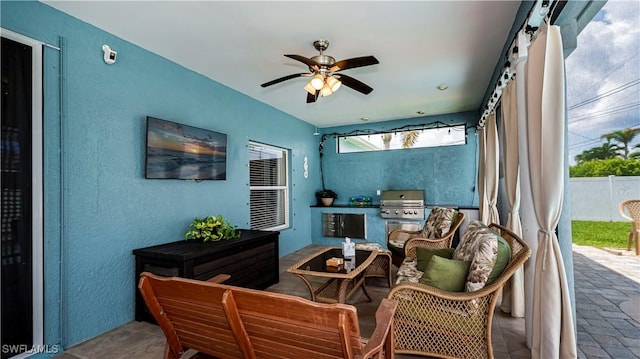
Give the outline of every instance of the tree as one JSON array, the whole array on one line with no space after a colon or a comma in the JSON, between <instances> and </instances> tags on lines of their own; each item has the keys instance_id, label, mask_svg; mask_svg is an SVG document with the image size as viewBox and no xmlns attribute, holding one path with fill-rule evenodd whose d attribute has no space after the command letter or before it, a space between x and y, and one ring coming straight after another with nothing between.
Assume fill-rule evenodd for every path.
<instances>
[{"instance_id":1,"label":"tree","mask_svg":"<svg viewBox=\"0 0 640 359\"><path fill-rule=\"evenodd\" d=\"M640 128L629 128L622 130L614 131L610 133L603 135L602 138L608 140L606 141L614 140L618 142L617 147L618 153L623 159L627 159L631 156L637 156L637 154L632 153L630 148L631 143L634 139L640 132ZM635 148L639 148L636 145Z\"/></svg>"},{"instance_id":2,"label":"tree","mask_svg":"<svg viewBox=\"0 0 640 359\"><path fill-rule=\"evenodd\" d=\"M409 148L413 146L416 142L420 134L418 131L413 130L411 131L406 131L402 133L402 147L405 148Z\"/></svg>"},{"instance_id":3,"label":"tree","mask_svg":"<svg viewBox=\"0 0 640 359\"><path fill-rule=\"evenodd\" d=\"M595 147L584 151L582 153L575 156L575 161L579 164L589 161L596 160L602 160L616 157L618 149L618 146L610 143L610 139L608 137L607 142L599 147Z\"/></svg>"},{"instance_id":4,"label":"tree","mask_svg":"<svg viewBox=\"0 0 640 359\"><path fill-rule=\"evenodd\" d=\"M570 177L605 177L610 175L621 176L640 176L640 159L635 159L609 158L607 159L596 159L583 162L569 168Z\"/></svg>"},{"instance_id":5,"label":"tree","mask_svg":"<svg viewBox=\"0 0 640 359\"><path fill-rule=\"evenodd\" d=\"M383 143L383 149L387 150L390 149L390 144L393 137L393 134L391 133L385 133L382 135Z\"/></svg>"},{"instance_id":6,"label":"tree","mask_svg":"<svg viewBox=\"0 0 640 359\"><path fill-rule=\"evenodd\" d=\"M640 128L626 128L628 129L614 131L601 136L601 139L606 140L606 142L600 146L586 150L575 156L576 163L581 164L593 160L600 160L612 158L620 158L624 159L635 158L640 158L640 144L633 147L631 143L640 132ZM612 144L611 141L615 141L616 143Z\"/></svg>"}]
</instances>

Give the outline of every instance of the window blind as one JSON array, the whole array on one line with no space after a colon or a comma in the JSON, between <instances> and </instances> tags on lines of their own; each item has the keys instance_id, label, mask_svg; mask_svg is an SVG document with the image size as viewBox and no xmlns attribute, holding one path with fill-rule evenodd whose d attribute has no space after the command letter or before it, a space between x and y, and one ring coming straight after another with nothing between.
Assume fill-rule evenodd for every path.
<instances>
[{"instance_id":1,"label":"window blind","mask_svg":"<svg viewBox=\"0 0 640 359\"><path fill-rule=\"evenodd\" d=\"M252 229L281 229L288 227L288 195L287 170L287 150L258 143L250 143L249 147L250 171L250 224Z\"/></svg>"}]
</instances>

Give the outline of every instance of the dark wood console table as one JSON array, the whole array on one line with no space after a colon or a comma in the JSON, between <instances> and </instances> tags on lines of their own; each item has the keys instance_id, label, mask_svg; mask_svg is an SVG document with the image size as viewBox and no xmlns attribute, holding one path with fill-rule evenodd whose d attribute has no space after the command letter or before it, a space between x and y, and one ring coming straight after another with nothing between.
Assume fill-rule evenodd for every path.
<instances>
[{"instance_id":1,"label":"dark wood console table","mask_svg":"<svg viewBox=\"0 0 640 359\"><path fill-rule=\"evenodd\" d=\"M237 286L256 289L263 289L279 281L279 260L278 242L279 232L240 229L241 237L234 239L214 242L180 241L133 250L136 260L135 286L136 300L135 320L155 322L146 307L137 287L141 273L145 271L164 276L175 276L203 280L208 279L218 274L228 274L232 277L224 283Z\"/></svg>"}]
</instances>

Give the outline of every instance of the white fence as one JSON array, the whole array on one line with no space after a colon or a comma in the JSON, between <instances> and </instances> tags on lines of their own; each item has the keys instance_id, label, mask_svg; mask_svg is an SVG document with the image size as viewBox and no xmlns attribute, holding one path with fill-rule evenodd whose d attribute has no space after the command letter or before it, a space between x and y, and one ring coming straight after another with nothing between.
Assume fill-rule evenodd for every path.
<instances>
[{"instance_id":1,"label":"white fence","mask_svg":"<svg viewBox=\"0 0 640 359\"><path fill-rule=\"evenodd\" d=\"M640 177L636 176L628 176L622 177L611 176L607 177L585 178L569 178L569 196L571 212L572 220L610 221L628 221L620 215L618 208L620 202L629 199L640 199Z\"/></svg>"}]
</instances>

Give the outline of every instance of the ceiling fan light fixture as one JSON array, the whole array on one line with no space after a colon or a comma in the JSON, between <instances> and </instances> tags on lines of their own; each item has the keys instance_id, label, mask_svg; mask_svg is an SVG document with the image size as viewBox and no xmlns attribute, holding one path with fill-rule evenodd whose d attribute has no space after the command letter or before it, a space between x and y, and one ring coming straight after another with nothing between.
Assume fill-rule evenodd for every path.
<instances>
[{"instance_id":1,"label":"ceiling fan light fixture","mask_svg":"<svg viewBox=\"0 0 640 359\"><path fill-rule=\"evenodd\" d=\"M328 84L325 84L320 91L320 95L323 97L325 97L331 95L333 92L329 86Z\"/></svg>"},{"instance_id":2,"label":"ceiling fan light fixture","mask_svg":"<svg viewBox=\"0 0 640 359\"><path fill-rule=\"evenodd\" d=\"M329 76L326 80L326 84L328 85L332 92L336 92L340 87L342 83L342 82L335 77L333 76Z\"/></svg>"},{"instance_id":3,"label":"ceiling fan light fixture","mask_svg":"<svg viewBox=\"0 0 640 359\"><path fill-rule=\"evenodd\" d=\"M305 86L304 89L312 95L315 95L317 91L312 85L310 80Z\"/></svg>"},{"instance_id":4,"label":"ceiling fan light fixture","mask_svg":"<svg viewBox=\"0 0 640 359\"><path fill-rule=\"evenodd\" d=\"M313 76L309 83L315 90L320 90L323 88L324 84L324 78L322 74L317 74Z\"/></svg>"}]
</instances>

